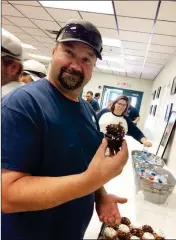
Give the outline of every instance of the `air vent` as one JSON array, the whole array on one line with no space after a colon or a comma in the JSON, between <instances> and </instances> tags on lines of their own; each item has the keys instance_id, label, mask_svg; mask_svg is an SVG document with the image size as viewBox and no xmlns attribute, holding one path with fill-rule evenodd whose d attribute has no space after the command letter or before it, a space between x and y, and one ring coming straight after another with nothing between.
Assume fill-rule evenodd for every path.
<instances>
[{"instance_id":1,"label":"air vent","mask_svg":"<svg viewBox=\"0 0 176 240\"><path fill-rule=\"evenodd\" d=\"M57 36L57 35L59 31L51 30L46 30L47 32L56 36Z\"/></svg>"}]
</instances>

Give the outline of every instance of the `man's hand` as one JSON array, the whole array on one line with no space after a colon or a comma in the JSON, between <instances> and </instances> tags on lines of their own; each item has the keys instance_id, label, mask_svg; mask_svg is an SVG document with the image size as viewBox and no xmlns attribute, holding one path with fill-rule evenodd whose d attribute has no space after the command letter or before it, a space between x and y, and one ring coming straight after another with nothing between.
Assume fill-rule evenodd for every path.
<instances>
[{"instance_id":1,"label":"man's hand","mask_svg":"<svg viewBox=\"0 0 176 240\"><path fill-rule=\"evenodd\" d=\"M144 144L143 143L144 147L152 147L152 143L148 141L147 140Z\"/></svg>"},{"instance_id":2,"label":"man's hand","mask_svg":"<svg viewBox=\"0 0 176 240\"><path fill-rule=\"evenodd\" d=\"M106 158L105 153L107 146L107 140L103 139L102 143L98 149L91 162L86 172L88 177L89 181L94 182L93 184L96 184L99 189L102 186L110 180L120 174L122 171L127 162L128 158L128 150L127 145L125 140L123 141L121 149L117 154L111 157L107 157Z\"/></svg>"},{"instance_id":3,"label":"man's hand","mask_svg":"<svg viewBox=\"0 0 176 240\"><path fill-rule=\"evenodd\" d=\"M152 143L149 141L144 137L141 139L141 143L145 146L143 147L152 147Z\"/></svg>"},{"instance_id":4,"label":"man's hand","mask_svg":"<svg viewBox=\"0 0 176 240\"><path fill-rule=\"evenodd\" d=\"M121 198L111 194L106 194L101 197L101 199L97 202L96 203L96 210L99 217L100 221L105 223L107 225L114 226L120 223L121 219L120 213L118 207L118 203L120 203L122 204L127 202L127 199L125 198Z\"/></svg>"}]
</instances>

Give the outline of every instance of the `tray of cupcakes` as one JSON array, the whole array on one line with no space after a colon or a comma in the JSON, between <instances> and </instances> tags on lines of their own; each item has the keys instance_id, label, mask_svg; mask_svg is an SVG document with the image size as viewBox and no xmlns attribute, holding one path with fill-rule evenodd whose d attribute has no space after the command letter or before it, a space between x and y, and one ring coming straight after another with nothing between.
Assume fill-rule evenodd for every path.
<instances>
[{"instance_id":1,"label":"tray of cupcakes","mask_svg":"<svg viewBox=\"0 0 176 240\"><path fill-rule=\"evenodd\" d=\"M151 226L147 225L140 226L138 225L133 225L130 220L126 217L122 217L121 219L121 223L118 225L113 227L109 226L106 226L104 223L102 226L99 234L98 239L113 240L126 240L133 239L146 240L151 239L160 240L164 240L165 238L164 233L160 230L158 229L154 230Z\"/></svg>"}]
</instances>

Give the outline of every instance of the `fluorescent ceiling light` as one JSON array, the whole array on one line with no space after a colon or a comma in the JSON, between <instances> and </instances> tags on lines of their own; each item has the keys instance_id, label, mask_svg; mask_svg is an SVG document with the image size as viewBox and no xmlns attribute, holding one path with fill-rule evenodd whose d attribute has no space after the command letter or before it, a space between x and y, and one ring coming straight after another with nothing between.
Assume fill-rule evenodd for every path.
<instances>
[{"instance_id":1,"label":"fluorescent ceiling light","mask_svg":"<svg viewBox=\"0 0 176 240\"><path fill-rule=\"evenodd\" d=\"M108 61L114 62L118 63L123 64L125 63L123 58L118 57L120 58L116 57L110 56L103 56L103 60Z\"/></svg>"},{"instance_id":2,"label":"fluorescent ceiling light","mask_svg":"<svg viewBox=\"0 0 176 240\"><path fill-rule=\"evenodd\" d=\"M138 58L135 56L127 56L126 54L125 59L132 60L136 60Z\"/></svg>"},{"instance_id":3,"label":"fluorescent ceiling light","mask_svg":"<svg viewBox=\"0 0 176 240\"><path fill-rule=\"evenodd\" d=\"M115 47L119 47L120 49L121 45L121 41L117 39L103 38L102 37L103 43L103 45Z\"/></svg>"},{"instance_id":4,"label":"fluorescent ceiling light","mask_svg":"<svg viewBox=\"0 0 176 240\"><path fill-rule=\"evenodd\" d=\"M51 59L51 57L44 56L32 54L26 54L34 58L46 60L50 61Z\"/></svg>"},{"instance_id":5,"label":"fluorescent ceiling light","mask_svg":"<svg viewBox=\"0 0 176 240\"><path fill-rule=\"evenodd\" d=\"M102 69L103 69L111 71L124 72L125 72L125 70L120 68L112 67L111 67L104 65L96 65L97 68Z\"/></svg>"},{"instance_id":6,"label":"fluorescent ceiling light","mask_svg":"<svg viewBox=\"0 0 176 240\"><path fill-rule=\"evenodd\" d=\"M37 49L31 45L23 43L22 42L22 47L26 49Z\"/></svg>"},{"instance_id":7,"label":"fluorescent ceiling light","mask_svg":"<svg viewBox=\"0 0 176 240\"><path fill-rule=\"evenodd\" d=\"M113 14L113 10L112 3L111 1L38 1L45 7L58 8L65 9L82 11L98 13Z\"/></svg>"}]
</instances>

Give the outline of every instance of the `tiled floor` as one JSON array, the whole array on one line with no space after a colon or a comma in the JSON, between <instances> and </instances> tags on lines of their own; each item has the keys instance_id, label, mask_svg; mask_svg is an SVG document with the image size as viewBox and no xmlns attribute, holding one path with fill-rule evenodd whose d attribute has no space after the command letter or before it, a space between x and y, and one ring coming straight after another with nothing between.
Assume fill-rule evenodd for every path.
<instances>
[{"instance_id":1,"label":"tiled floor","mask_svg":"<svg viewBox=\"0 0 176 240\"><path fill-rule=\"evenodd\" d=\"M165 235L167 239L176 239L176 233L175 229L176 225L176 186L173 192L164 204L155 204L145 200L144 195L142 191L137 192L134 180L134 174L132 166L132 160L130 155L129 160L124 170L121 175L112 180L104 186L109 193L115 194L121 197L128 197L128 202L123 205L118 205L122 216L129 217L133 223L141 224L148 224L155 228L159 228L164 231ZM94 214L88 228L86 233L84 239L96 239L100 230L101 224L98 219L96 212L95 210ZM134 149L142 150L142 145L138 143L130 137L127 137L127 141L129 149L129 152Z\"/></svg>"}]
</instances>

